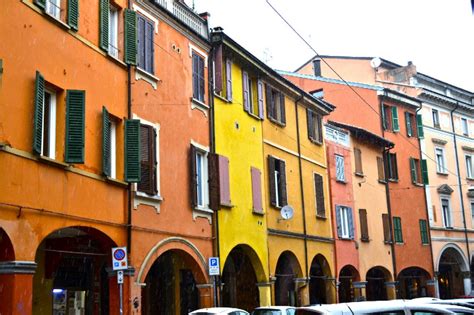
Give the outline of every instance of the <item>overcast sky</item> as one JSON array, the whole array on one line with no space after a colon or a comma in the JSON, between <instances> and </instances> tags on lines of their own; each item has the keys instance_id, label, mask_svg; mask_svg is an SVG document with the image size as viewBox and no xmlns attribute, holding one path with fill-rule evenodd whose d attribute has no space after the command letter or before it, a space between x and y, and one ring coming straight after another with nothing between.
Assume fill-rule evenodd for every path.
<instances>
[{"instance_id":1,"label":"overcast sky","mask_svg":"<svg viewBox=\"0 0 474 315\"><path fill-rule=\"evenodd\" d=\"M472 12L470 0L268 0L312 46L319 54L357 56L378 56L403 65L410 61L416 65L418 71L441 80L474 92L474 16ZM256 56L274 68L284 70L294 70L315 55L278 16L264 0L194 0L195 7L198 12L208 11L211 15L211 27L222 26L227 34Z\"/></svg>"}]
</instances>

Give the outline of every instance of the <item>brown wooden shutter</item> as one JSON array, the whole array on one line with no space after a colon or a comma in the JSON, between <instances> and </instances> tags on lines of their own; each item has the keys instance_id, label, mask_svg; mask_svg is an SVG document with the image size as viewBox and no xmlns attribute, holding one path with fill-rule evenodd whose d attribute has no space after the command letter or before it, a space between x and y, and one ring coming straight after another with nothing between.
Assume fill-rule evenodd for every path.
<instances>
[{"instance_id":1,"label":"brown wooden shutter","mask_svg":"<svg viewBox=\"0 0 474 315\"><path fill-rule=\"evenodd\" d=\"M320 143L324 142L323 141L322 121L322 118L320 114L316 115L316 118L318 126L318 132L317 139L314 140L316 140ZM314 124L314 121L313 122Z\"/></svg>"},{"instance_id":2,"label":"brown wooden shutter","mask_svg":"<svg viewBox=\"0 0 474 315\"><path fill-rule=\"evenodd\" d=\"M364 241L369 241L368 223L367 220L367 213L366 209L359 209L359 213L361 232L361 240Z\"/></svg>"},{"instance_id":3,"label":"brown wooden shutter","mask_svg":"<svg viewBox=\"0 0 474 315\"><path fill-rule=\"evenodd\" d=\"M220 197L219 176L219 155L212 153L208 153L208 161L209 183L209 207L213 210L219 210Z\"/></svg>"},{"instance_id":4,"label":"brown wooden shutter","mask_svg":"<svg viewBox=\"0 0 474 315\"><path fill-rule=\"evenodd\" d=\"M220 204L223 205L227 206L231 206L230 186L229 169L229 160L227 157L219 155L219 166L219 177L220 199Z\"/></svg>"},{"instance_id":5,"label":"brown wooden shutter","mask_svg":"<svg viewBox=\"0 0 474 315\"><path fill-rule=\"evenodd\" d=\"M197 205L197 179L196 162L196 158L197 150L195 146L191 145L190 150L190 192L191 196L190 197L192 207L195 208Z\"/></svg>"},{"instance_id":6,"label":"brown wooden shutter","mask_svg":"<svg viewBox=\"0 0 474 315\"><path fill-rule=\"evenodd\" d=\"M226 97L228 101L232 100L232 61L228 59L226 61Z\"/></svg>"},{"instance_id":7,"label":"brown wooden shutter","mask_svg":"<svg viewBox=\"0 0 474 315\"><path fill-rule=\"evenodd\" d=\"M156 170L155 143L155 136L154 129L152 126L140 124L140 141L141 145L140 150L140 165L141 179L137 187L138 190L146 193L152 195L156 194Z\"/></svg>"},{"instance_id":8,"label":"brown wooden shutter","mask_svg":"<svg viewBox=\"0 0 474 315\"><path fill-rule=\"evenodd\" d=\"M377 159L378 177L379 180L381 181L385 181L384 166L383 159L384 158L380 157L375 158Z\"/></svg>"},{"instance_id":9,"label":"brown wooden shutter","mask_svg":"<svg viewBox=\"0 0 474 315\"><path fill-rule=\"evenodd\" d=\"M276 206L277 205L276 201L275 180L275 158L269 155L268 158L268 173L269 181L268 179L269 184L270 202L272 206Z\"/></svg>"},{"instance_id":10,"label":"brown wooden shutter","mask_svg":"<svg viewBox=\"0 0 474 315\"><path fill-rule=\"evenodd\" d=\"M286 118L285 101L285 95L282 93L280 94L281 98L280 104L281 108L281 120L280 122L285 125L286 125Z\"/></svg>"},{"instance_id":11,"label":"brown wooden shutter","mask_svg":"<svg viewBox=\"0 0 474 315\"><path fill-rule=\"evenodd\" d=\"M214 84L215 92L217 93L221 93L223 89L223 76L222 72L223 68L223 62L222 45L219 45L215 51L214 55L214 59L215 65L214 63L215 73Z\"/></svg>"},{"instance_id":12,"label":"brown wooden shutter","mask_svg":"<svg viewBox=\"0 0 474 315\"><path fill-rule=\"evenodd\" d=\"M388 243L392 242L392 234L390 228L390 222L388 214L382 214L383 227L384 235L384 242Z\"/></svg>"},{"instance_id":13,"label":"brown wooden shutter","mask_svg":"<svg viewBox=\"0 0 474 315\"><path fill-rule=\"evenodd\" d=\"M266 91L266 101L267 113L267 117L271 119L275 119L274 110L274 104L272 96L272 89L270 85L266 84L265 93Z\"/></svg>"},{"instance_id":14,"label":"brown wooden shutter","mask_svg":"<svg viewBox=\"0 0 474 315\"><path fill-rule=\"evenodd\" d=\"M361 150L358 148L354 148L355 167L355 172L358 174L363 174L362 164L361 155Z\"/></svg>"},{"instance_id":15,"label":"brown wooden shutter","mask_svg":"<svg viewBox=\"0 0 474 315\"><path fill-rule=\"evenodd\" d=\"M253 212L261 214L263 213L262 193L261 192L261 174L260 170L254 167L251 167L251 174L252 192L253 208Z\"/></svg>"},{"instance_id":16,"label":"brown wooden shutter","mask_svg":"<svg viewBox=\"0 0 474 315\"><path fill-rule=\"evenodd\" d=\"M281 202L280 206L284 206L288 204L287 197L286 175L286 171L285 162L281 160L279 160L280 170L279 168L280 174L280 181L279 185L281 194Z\"/></svg>"},{"instance_id":17,"label":"brown wooden shutter","mask_svg":"<svg viewBox=\"0 0 474 315\"><path fill-rule=\"evenodd\" d=\"M315 185L316 203L316 213L318 217L326 217L325 211L324 190L323 182L323 178L322 176L318 174L314 174Z\"/></svg>"},{"instance_id":18,"label":"brown wooden shutter","mask_svg":"<svg viewBox=\"0 0 474 315\"><path fill-rule=\"evenodd\" d=\"M307 122L308 136L310 140L315 140L314 120L313 113L310 109L307 109Z\"/></svg>"}]
</instances>

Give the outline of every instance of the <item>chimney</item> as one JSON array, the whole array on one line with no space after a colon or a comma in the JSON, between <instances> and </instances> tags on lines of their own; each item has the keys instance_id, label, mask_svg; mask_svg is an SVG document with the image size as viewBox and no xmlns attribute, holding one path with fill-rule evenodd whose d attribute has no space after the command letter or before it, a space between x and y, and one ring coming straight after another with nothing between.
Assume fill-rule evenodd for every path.
<instances>
[{"instance_id":1,"label":"chimney","mask_svg":"<svg viewBox=\"0 0 474 315\"><path fill-rule=\"evenodd\" d=\"M319 58L317 58L313 60L313 64L314 74L316 77L320 77L321 75L321 59Z\"/></svg>"},{"instance_id":2,"label":"chimney","mask_svg":"<svg viewBox=\"0 0 474 315\"><path fill-rule=\"evenodd\" d=\"M210 17L211 16L209 12L202 12L204 13L200 13L199 16L206 21L208 21Z\"/></svg>"}]
</instances>

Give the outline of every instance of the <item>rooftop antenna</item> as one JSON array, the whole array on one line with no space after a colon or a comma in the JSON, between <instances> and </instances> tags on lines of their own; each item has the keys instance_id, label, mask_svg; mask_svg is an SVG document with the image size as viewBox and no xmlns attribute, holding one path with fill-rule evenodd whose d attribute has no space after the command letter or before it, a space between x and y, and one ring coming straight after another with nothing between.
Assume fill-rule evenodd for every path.
<instances>
[{"instance_id":1,"label":"rooftop antenna","mask_svg":"<svg viewBox=\"0 0 474 315\"><path fill-rule=\"evenodd\" d=\"M263 56L265 64L268 64L273 58L273 57L269 48L267 48L269 47L265 48L263 54L265 56Z\"/></svg>"}]
</instances>

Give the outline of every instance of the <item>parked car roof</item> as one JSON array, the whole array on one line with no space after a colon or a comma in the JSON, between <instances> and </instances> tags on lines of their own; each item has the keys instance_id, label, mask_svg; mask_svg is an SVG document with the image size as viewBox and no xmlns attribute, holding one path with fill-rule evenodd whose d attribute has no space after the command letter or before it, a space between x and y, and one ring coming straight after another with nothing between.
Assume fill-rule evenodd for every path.
<instances>
[{"instance_id":1,"label":"parked car roof","mask_svg":"<svg viewBox=\"0 0 474 315\"><path fill-rule=\"evenodd\" d=\"M283 315L294 314L294 312L289 313L286 311L291 310L296 311L296 308L291 306L268 306L264 307L259 307L254 310L251 314L254 315Z\"/></svg>"},{"instance_id":2,"label":"parked car roof","mask_svg":"<svg viewBox=\"0 0 474 315\"><path fill-rule=\"evenodd\" d=\"M214 307L210 308L205 308L196 310L188 314L197 315L205 315L218 314L225 315L223 314L242 315L250 315L247 311L236 308L222 307Z\"/></svg>"}]
</instances>

